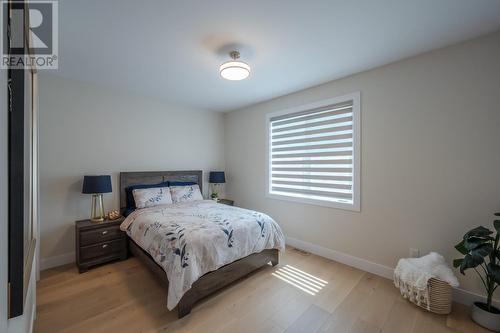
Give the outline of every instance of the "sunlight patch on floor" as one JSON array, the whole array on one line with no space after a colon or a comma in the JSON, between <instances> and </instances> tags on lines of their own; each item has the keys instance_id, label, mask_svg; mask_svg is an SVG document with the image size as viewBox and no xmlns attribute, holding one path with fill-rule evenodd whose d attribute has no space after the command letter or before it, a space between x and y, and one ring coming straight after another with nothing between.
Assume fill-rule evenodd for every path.
<instances>
[{"instance_id":1,"label":"sunlight patch on floor","mask_svg":"<svg viewBox=\"0 0 500 333\"><path fill-rule=\"evenodd\" d=\"M278 269L275 272L271 273L273 276L313 296L320 292L322 288L326 286L328 282L319 278L315 276L290 265L286 265Z\"/></svg>"}]
</instances>

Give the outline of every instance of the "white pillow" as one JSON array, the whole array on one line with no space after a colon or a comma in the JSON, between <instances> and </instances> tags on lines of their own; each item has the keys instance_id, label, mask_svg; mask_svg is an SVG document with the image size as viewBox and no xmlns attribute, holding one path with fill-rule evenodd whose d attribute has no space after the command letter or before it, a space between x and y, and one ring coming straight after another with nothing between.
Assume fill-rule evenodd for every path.
<instances>
[{"instance_id":1,"label":"white pillow","mask_svg":"<svg viewBox=\"0 0 500 333\"><path fill-rule=\"evenodd\" d=\"M169 187L162 187L158 188L135 189L132 191L135 202L137 208L143 208L152 207L165 204L172 204L172 200L170 191Z\"/></svg>"},{"instance_id":2,"label":"white pillow","mask_svg":"<svg viewBox=\"0 0 500 333\"><path fill-rule=\"evenodd\" d=\"M175 203L185 202L192 201L203 200L203 198L198 185L190 185L188 186L174 186L170 187L171 194L172 200Z\"/></svg>"}]
</instances>

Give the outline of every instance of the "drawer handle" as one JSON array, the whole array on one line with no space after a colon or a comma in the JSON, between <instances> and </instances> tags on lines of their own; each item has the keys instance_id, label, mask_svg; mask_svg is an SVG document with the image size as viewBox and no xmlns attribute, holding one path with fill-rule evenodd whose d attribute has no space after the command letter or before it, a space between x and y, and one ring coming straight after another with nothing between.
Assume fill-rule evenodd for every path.
<instances>
[{"instance_id":1,"label":"drawer handle","mask_svg":"<svg viewBox=\"0 0 500 333\"><path fill-rule=\"evenodd\" d=\"M106 230L104 231L102 231L102 235L105 235L109 232Z\"/></svg>"},{"instance_id":2,"label":"drawer handle","mask_svg":"<svg viewBox=\"0 0 500 333\"><path fill-rule=\"evenodd\" d=\"M103 244L102 247L103 249L109 246L107 245L109 244Z\"/></svg>"}]
</instances>

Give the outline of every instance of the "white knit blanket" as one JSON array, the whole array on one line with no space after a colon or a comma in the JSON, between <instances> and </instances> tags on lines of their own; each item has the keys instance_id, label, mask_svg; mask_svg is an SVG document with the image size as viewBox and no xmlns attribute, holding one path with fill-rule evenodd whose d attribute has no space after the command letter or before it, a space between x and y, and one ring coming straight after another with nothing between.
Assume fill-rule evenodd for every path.
<instances>
[{"instance_id":1,"label":"white knit blanket","mask_svg":"<svg viewBox=\"0 0 500 333\"><path fill-rule=\"evenodd\" d=\"M427 286L429 279L434 278L444 281L454 287L458 287L459 285L457 278L447 264L442 256L432 251L430 254L419 258L414 258L400 259L394 272L394 285L399 288L403 296L413 302L420 306L425 305L428 309L430 308L428 290Z\"/></svg>"}]
</instances>

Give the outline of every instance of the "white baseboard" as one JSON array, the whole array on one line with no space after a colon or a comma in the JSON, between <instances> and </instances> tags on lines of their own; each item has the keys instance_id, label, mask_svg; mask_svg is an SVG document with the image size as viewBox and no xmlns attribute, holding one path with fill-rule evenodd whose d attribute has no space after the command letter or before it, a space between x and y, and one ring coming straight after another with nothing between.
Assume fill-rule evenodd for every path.
<instances>
[{"instance_id":1,"label":"white baseboard","mask_svg":"<svg viewBox=\"0 0 500 333\"><path fill-rule=\"evenodd\" d=\"M394 268L383 265L337 251L323 247L318 245L293 238L287 236L286 240L286 244L296 248L346 265L392 280L393 276ZM466 305L470 305L474 302L479 301L485 302L487 300L484 296L459 288L454 288L453 293L453 297L454 301ZM494 300L493 302L495 306L500 307L500 300Z\"/></svg>"},{"instance_id":2,"label":"white baseboard","mask_svg":"<svg viewBox=\"0 0 500 333\"><path fill-rule=\"evenodd\" d=\"M41 259L40 266L40 270L42 271L51 268L75 262L75 253L73 252L47 258Z\"/></svg>"},{"instance_id":3,"label":"white baseboard","mask_svg":"<svg viewBox=\"0 0 500 333\"><path fill-rule=\"evenodd\" d=\"M311 253L349 266L354 267L367 272L390 279L392 280L394 269L380 264L374 263L364 259L353 256L337 251L323 247L318 245L293 238L287 237L286 240L287 245L306 251Z\"/></svg>"},{"instance_id":4,"label":"white baseboard","mask_svg":"<svg viewBox=\"0 0 500 333\"><path fill-rule=\"evenodd\" d=\"M486 302L486 297L483 296L460 288L454 288L453 291L453 299L455 302L467 305L470 305L475 302ZM492 303L495 307L500 308L500 300L498 299L494 299L493 298Z\"/></svg>"},{"instance_id":5,"label":"white baseboard","mask_svg":"<svg viewBox=\"0 0 500 333\"><path fill-rule=\"evenodd\" d=\"M323 247L318 245L293 238L287 236L286 243L291 246L334 261L392 280L394 268L376 263L341 252ZM75 262L75 252L42 259L40 265L41 270L43 270ZM453 295L454 301L462 304L469 305L477 301L485 302L485 297L481 295L459 288L454 288ZM495 306L500 307L500 300L494 300Z\"/></svg>"}]
</instances>

